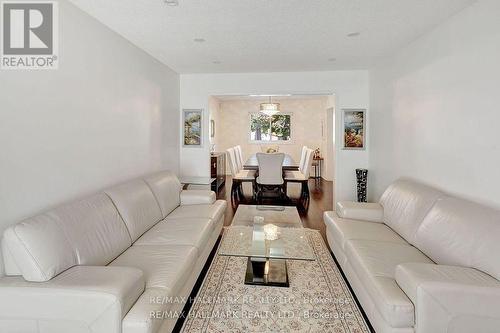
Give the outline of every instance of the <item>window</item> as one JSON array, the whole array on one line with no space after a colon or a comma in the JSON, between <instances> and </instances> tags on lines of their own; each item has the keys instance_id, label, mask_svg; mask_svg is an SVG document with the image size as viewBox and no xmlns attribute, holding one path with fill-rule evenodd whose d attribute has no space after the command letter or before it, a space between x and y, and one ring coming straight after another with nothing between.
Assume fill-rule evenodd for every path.
<instances>
[{"instance_id":1,"label":"window","mask_svg":"<svg viewBox=\"0 0 500 333\"><path fill-rule=\"evenodd\" d=\"M272 116L268 116L260 113L252 113L250 116L250 141L263 141L268 142L287 141L291 141L291 114L280 114Z\"/></svg>"}]
</instances>

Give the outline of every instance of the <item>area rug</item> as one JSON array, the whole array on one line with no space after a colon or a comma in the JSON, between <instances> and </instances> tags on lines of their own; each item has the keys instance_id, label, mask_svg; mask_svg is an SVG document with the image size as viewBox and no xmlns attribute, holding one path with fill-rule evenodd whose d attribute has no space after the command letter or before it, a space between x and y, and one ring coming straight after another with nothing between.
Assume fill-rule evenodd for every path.
<instances>
[{"instance_id":1,"label":"area rug","mask_svg":"<svg viewBox=\"0 0 500 333\"><path fill-rule=\"evenodd\" d=\"M290 288L244 285L244 278L248 260L243 257L232 257L216 255L184 324L182 331L187 333L198 332L303 332L367 333L370 331L348 287L334 261L319 232L315 230L305 229L317 260L309 261L287 260Z\"/></svg>"}]
</instances>

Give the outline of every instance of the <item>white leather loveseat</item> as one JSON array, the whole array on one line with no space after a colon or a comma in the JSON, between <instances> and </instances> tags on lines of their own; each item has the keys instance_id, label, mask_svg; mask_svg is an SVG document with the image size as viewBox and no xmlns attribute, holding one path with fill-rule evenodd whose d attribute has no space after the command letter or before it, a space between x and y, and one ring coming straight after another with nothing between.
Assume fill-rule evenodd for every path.
<instances>
[{"instance_id":1,"label":"white leather loveseat","mask_svg":"<svg viewBox=\"0 0 500 333\"><path fill-rule=\"evenodd\" d=\"M437 190L410 180L401 179L392 184L385 192L378 203L338 202L335 212L326 212L324 216L329 244L332 250L376 332L380 333L393 332L441 333L500 332L500 212L468 201L449 196Z\"/></svg>"},{"instance_id":2,"label":"white leather loveseat","mask_svg":"<svg viewBox=\"0 0 500 333\"><path fill-rule=\"evenodd\" d=\"M116 333L170 332L192 289L222 229L226 201L216 201L214 191L183 191L178 179L171 172L163 171L116 186L84 199L51 210L11 226L3 235L2 246L6 276L0 279L0 332L82 333L87 332Z\"/></svg>"}]
</instances>

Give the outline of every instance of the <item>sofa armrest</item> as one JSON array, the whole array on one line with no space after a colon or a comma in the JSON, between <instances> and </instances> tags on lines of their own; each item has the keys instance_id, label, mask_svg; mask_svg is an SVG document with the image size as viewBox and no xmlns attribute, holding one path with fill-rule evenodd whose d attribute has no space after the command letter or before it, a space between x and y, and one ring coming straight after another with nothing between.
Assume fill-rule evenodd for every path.
<instances>
[{"instance_id":1,"label":"sofa armrest","mask_svg":"<svg viewBox=\"0 0 500 333\"><path fill-rule=\"evenodd\" d=\"M475 331L488 332L497 332L500 325L500 282L494 278L482 272L472 268L429 264L408 263L396 266L396 280L399 285L415 305L416 323L417 333L424 332L471 332Z\"/></svg>"},{"instance_id":2,"label":"sofa armrest","mask_svg":"<svg viewBox=\"0 0 500 333\"><path fill-rule=\"evenodd\" d=\"M383 207L378 203L364 203L345 201L339 201L336 205L336 211L338 216L342 218L359 220L383 223L384 212Z\"/></svg>"},{"instance_id":3,"label":"sofa armrest","mask_svg":"<svg viewBox=\"0 0 500 333\"><path fill-rule=\"evenodd\" d=\"M213 204L216 200L216 196L215 192L207 190L182 190L180 196L180 205L188 205L209 204Z\"/></svg>"},{"instance_id":4,"label":"sofa armrest","mask_svg":"<svg viewBox=\"0 0 500 333\"><path fill-rule=\"evenodd\" d=\"M114 333L121 332L122 320L125 315L144 291L145 284L142 271L137 269L126 267L86 266L75 266L46 282L27 282L21 277L5 277L0 280L0 331L5 332L16 331L25 331L29 327L40 327L40 331L64 332L79 332L84 328L91 332Z\"/></svg>"}]
</instances>

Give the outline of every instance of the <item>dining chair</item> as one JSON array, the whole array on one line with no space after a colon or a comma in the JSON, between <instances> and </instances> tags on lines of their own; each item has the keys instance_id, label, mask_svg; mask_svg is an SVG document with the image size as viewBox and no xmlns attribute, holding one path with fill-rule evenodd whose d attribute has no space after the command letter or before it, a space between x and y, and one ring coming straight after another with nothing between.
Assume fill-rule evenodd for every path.
<instances>
[{"instance_id":1,"label":"dining chair","mask_svg":"<svg viewBox=\"0 0 500 333\"><path fill-rule=\"evenodd\" d=\"M285 181L285 192L287 187L287 183L293 182L297 183L301 183L301 197L305 198L309 197L309 192L308 181L313 160L313 150L306 147L304 156L304 160L302 164L299 164L299 171L286 171L284 179Z\"/></svg>"},{"instance_id":2,"label":"dining chair","mask_svg":"<svg viewBox=\"0 0 500 333\"><path fill-rule=\"evenodd\" d=\"M244 165L243 161L242 150L240 145L238 145L234 147L235 151L236 159L237 164L240 171L243 169L243 165Z\"/></svg>"},{"instance_id":3,"label":"dining chair","mask_svg":"<svg viewBox=\"0 0 500 333\"><path fill-rule=\"evenodd\" d=\"M260 204L262 201L264 191L272 191L277 192L279 198L284 200L284 183L282 167L285 156L283 153L257 153L256 155L259 167L258 170L258 175L256 179L257 196L257 200Z\"/></svg>"},{"instance_id":4,"label":"dining chair","mask_svg":"<svg viewBox=\"0 0 500 333\"><path fill-rule=\"evenodd\" d=\"M303 168L306 156L306 153L308 148L307 146L303 146L301 152L301 156L299 164L299 170L302 170Z\"/></svg>"},{"instance_id":5,"label":"dining chair","mask_svg":"<svg viewBox=\"0 0 500 333\"><path fill-rule=\"evenodd\" d=\"M227 149L228 160L232 177L231 198L232 202L235 197L239 200L243 197L242 182L252 182L252 198L255 194L255 182L256 172L253 170L243 170L238 167L237 159L236 155L237 153L234 148Z\"/></svg>"}]
</instances>

